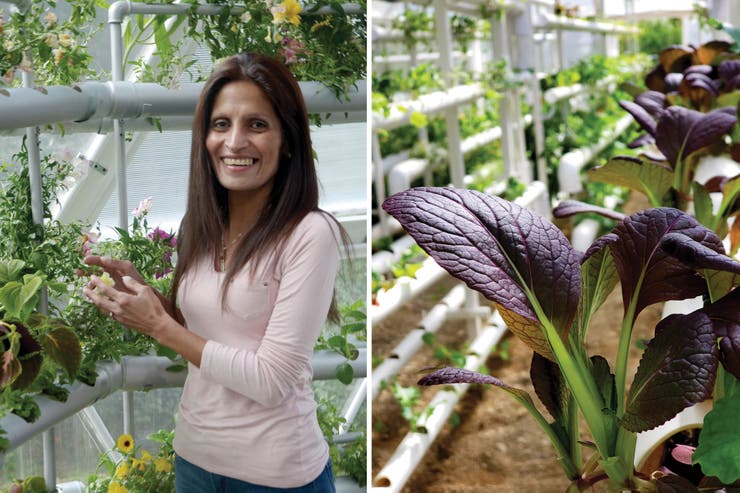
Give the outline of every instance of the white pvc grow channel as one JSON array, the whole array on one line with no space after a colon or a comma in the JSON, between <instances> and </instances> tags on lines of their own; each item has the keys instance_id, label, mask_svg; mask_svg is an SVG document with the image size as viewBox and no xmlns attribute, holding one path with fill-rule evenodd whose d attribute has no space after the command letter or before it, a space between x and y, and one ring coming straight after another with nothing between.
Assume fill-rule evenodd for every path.
<instances>
[{"instance_id":1,"label":"white pvc grow channel","mask_svg":"<svg viewBox=\"0 0 740 493\"><path fill-rule=\"evenodd\" d=\"M392 493L400 492L427 451L439 434L459 400L469 388L469 384L453 384L453 390L441 390L436 393L421 416L429 416L420 420L418 424L426 429L426 433L409 432L402 441L389 460L376 476L372 491ZM491 324L483 329L478 337L471 343L470 350L471 354L466 357L465 369L476 370L486 361L488 356L505 332L506 328L497 312L491 319Z\"/></svg>"}]
</instances>

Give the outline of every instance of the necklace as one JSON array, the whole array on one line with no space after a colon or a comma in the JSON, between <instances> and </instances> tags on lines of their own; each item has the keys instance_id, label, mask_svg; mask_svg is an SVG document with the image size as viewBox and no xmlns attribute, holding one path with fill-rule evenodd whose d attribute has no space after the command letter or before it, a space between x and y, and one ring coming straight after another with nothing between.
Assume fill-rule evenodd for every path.
<instances>
[{"instance_id":1,"label":"necklace","mask_svg":"<svg viewBox=\"0 0 740 493\"><path fill-rule=\"evenodd\" d=\"M227 245L225 242L223 232L221 238L221 249L219 261L220 261L220 268L221 272L225 272L226 251L236 244L239 239L244 235L244 232L239 232Z\"/></svg>"}]
</instances>

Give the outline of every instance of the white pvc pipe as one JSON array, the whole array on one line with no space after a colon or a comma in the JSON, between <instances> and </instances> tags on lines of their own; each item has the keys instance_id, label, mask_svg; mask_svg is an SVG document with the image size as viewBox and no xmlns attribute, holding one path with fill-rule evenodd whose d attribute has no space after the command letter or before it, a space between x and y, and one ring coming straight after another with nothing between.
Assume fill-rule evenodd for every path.
<instances>
[{"instance_id":1,"label":"white pvc pipe","mask_svg":"<svg viewBox=\"0 0 740 493\"><path fill-rule=\"evenodd\" d=\"M444 298L430 310L417 326L408 333L404 338L391 352L381 364L376 367L372 374L372 399L376 398L380 391L383 383L390 381L411 358L415 354L424 346L423 335L427 333L436 333L451 313L461 308L465 300L466 287L462 284L458 284L446 294Z\"/></svg>"},{"instance_id":2,"label":"white pvc pipe","mask_svg":"<svg viewBox=\"0 0 740 493\"><path fill-rule=\"evenodd\" d=\"M596 238L600 227L600 224L596 220L587 218L582 220L573 229L570 241L574 249L580 252L585 252L591 245Z\"/></svg>"},{"instance_id":3,"label":"white pvc pipe","mask_svg":"<svg viewBox=\"0 0 740 493\"><path fill-rule=\"evenodd\" d=\"M411 186L412 181L422 176L427 170L430 164L427 159L413 158L403 161L392 168L387 177L388 185L388 194L391 195L409 189Z\"/></svg>"},{"instance_id":4,"label":"white pvc pipe","mask_svg":"<svg viewBox=\"0 0 740 493\"><path fill-rule=\"evenodd\" d=\"M403 277L396 280L396 284L390 289L378 294L377 301L379 305L371 305L368 310L370 319L375 323L380 322L400 308L406 301L415 297L445 276L446 271L437 265L433 259L430 257L424 261L423 265L416 273L414 278Z\"/></svg>"},{"instance_id":5,"label":"white pvc pipe","mask_svg":"<svg viewBox=\"0 0 740 493\"><path fill-rule=\"evenodd\" d=\"M70 482L61 483L56 485L56 493L86 493L87 489L86 484L80 481L74 481Z\"/></svg>"},{"instance_id":6,"label":"white pvc pipe","mask_svg":"<svg viewBox=\"0 0 740 493\"><path fill-rule=\"evenodd\" d=\"M64 420L90 405L118 390L129 391L182 386L187 372L171 372L166 369L174 363L169 358L155 356L123 356L120 363L110 362L102 362L96 367L98 377L94 386L76 382L66 387L69 391L69 396L66 402L58 402L42 396L35 398L41 410L40 418L33 423L26 423L22 418L11 414L0 419L0 427L6 430L11 450L54 425ZM332 351L316 351L312 358L313 376L315 380L335 378L336 366L346 361L344 357ZM356 378L366 377L367 371L367 349L360 346L358 359L348 362L352 367Z\"/></svg>"},{"instance_id":7,"label":"white pvc pipe","mask_svg":"<svg viewBox=\"0 0 740 493\"><path fill-rule=\"evenodd\" d=\"M376 477L374 482L383 488L373 488L374 491L400 492L446 423L455 406L459 400L469 388L469 384L453 384L454 390L442 390L437 392L426 409L422 413L422 417L430 413L427 418L422 418L419 423L426 429L426 433L419 433L409 432L400 444L392 456ZM471 354L466 359L465 369L477 370L486 360L491 350L498 342L506 331L505 325L500 321L493 325L484 328L481 333L472 343L470 348Z\"/></svg>"},{"instance_id":8,"label":"white pvc pipe","mask_svg":"<svg viewBox=\"0 0 740 493\"><path fill-rule=\"evenodd\" d=\"M408 235L405 235L395 241L390 246L390 251L386 250L378 252L372 255L371 268L372 271L378 273L385 273L389 271L392 264L398 261L403 253L416 244L416 243L412 237Z\"/></svg>"},{"instance_id":9,"label":"white pvc pipe","mask_svg":"<svg viewBox=\"0 0 740 493\"><path fill-rule=\"evenodd\" d=\"M367 378L361 378L356 381L355 387L349 399L345 402L345 406L342 415L345 421L341 423L338 429L338 435L346 434L348 430L354 421L363 404L367 401Z\"/></svg>"},{"instance_id":10,"label":"white pvc pipe","mask_svg":"<svg viewBox=\"0 0 740 493\"><path fill-rule=\"evenodd\" d=\"M379 55L373 56L373 62L374 66L384 65L386 66L401 65L405 68L411 65L411 55L407 54L395 54L391 55ZM428 53L421 53L416 55L416 59L417 63L421 63L434 62L439 60L440 54L436 52L432 52ZM452 54L453 58L457 61L467 58L468 54L457 51L453 51Z\"/></svg>"},{"instance_id":11,"label":"white pvc pipe","mask_svg":"<svg viewBox=\"0 0 740 493\"><path fill-rule=\"evenodd\" d=\"M634 34L639 32L638 28L603 22L596 22L562 16L540 11L538 17L539 17L534 27L538 29L558 29L572 31L583 31L597 33Z\"/></svg>"},{"instance_id":12,"label":"white pvc pipe","mask_svg":"<svg viewBox=\"0 0 740 493\"><path fill-rule=\"evenodd\" d=\"M385 117L377 114L373 114L372 128L390 130L410 123L411 112L420 112L428 115L437 113L450 108L454 108L469 103L485 94L484 87L477 83L463 86L456 86L444 91L436 91L421 96L416 100L398 102L391 105L389 116Z\"/></svg>"},{"instance_id":13,"label":"white pvc pipe","mask_svg":"<svg viewBox=\"0 0 740 493\"><path fill-rule=\"evenodd\" d=\"M142 118L153 116L178 116L191 117L204 83L182 83L178 89L169 89L154 83L137 83L125 81L111 82L87 82L74 86L53 86L41 89L15 88L6 90L8 95L0 95L0 130L4 130L71 121L78 122L103 119ZM350 91L350 101L339 101L331 90L316 82L299 82L310 113L322 113L364 112L366 108L366 81L357 81L357 88Z\"/></svg>"},{"instance_id":14,"label":"white pvc pipe","mask_svg":"<svg viewBox=\"0 0 740 493\"><path fill-rule=\"evenodd\" d=\"M612 129L606 131L601 137L597 143L592 146L579 149L569 152L562 156L558 170L558 179L561 192L570 193L577 193L583 190L580 173L582 168L596 157L601 152L614 141L629 127L633 120L632 115L625 115L618 121Z\"/></svg>"}]
</instances>

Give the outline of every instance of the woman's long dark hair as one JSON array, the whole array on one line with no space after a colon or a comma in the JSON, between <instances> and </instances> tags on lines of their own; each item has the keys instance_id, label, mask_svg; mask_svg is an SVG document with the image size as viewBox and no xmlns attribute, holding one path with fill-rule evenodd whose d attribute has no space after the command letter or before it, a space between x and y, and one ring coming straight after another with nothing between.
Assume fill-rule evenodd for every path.
<instances>
[{"instance_id":1,"label":"woman's long dark hair","mask_svg":"<svg viewBox=\"0 0 740 493\"><path fill-rule=\"evenodd\" d=\"M243 53L226 59L217 66L205 84L196 107L193 124L187 208L178 233L178 256L172 285L171 298L174 307L182 276L204 255L214 257L220 249L222 236L229 222L228 191L218 181L205 144L216 97L225 84L235 81L249 81L261 88L279 119L283 134L283 148L269 199L253 229L239 242L227 272L221 297L224 306L226 291L237 273L244 268L248 260L266 257L269 252L280 247L308 213L319 210L319 187L312 149L308 115L300 87L291 72L282 62L263 55ZM328 317L333 322L338 323L339 319L336 303L333 298ZM349 245L348 235L338 224L344 245ZM331 220L337 221L328 214L324 214Z\"/></svg>"}]
</instances>

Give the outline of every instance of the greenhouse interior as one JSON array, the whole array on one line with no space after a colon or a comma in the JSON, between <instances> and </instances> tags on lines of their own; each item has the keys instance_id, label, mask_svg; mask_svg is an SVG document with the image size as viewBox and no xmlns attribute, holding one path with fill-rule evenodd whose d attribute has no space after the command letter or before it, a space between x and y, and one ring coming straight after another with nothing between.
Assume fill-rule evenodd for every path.
<instances>
[{"instance_id":1,"label":"greenhouse interior","mask_svg":"<svg viewBox=\"0 0 740 493\"><path fill-rule=\"evenodd\" d=\"M0 0L0 493L306 491L400 493L740 492L740 209L740 10L735 0L354 0L144 0ZM284 214L292 199L308 222L317 206L337 220L326 222L339 249L335 260L323 229ZM274 62L262 75L224 76L223 66ZM276 287L258 290L253 276L263 274L253 255L265 253ZM219 283L184 289L205 277L195 260L208 252ZM316 183L297 189L295 170L314 156ZM164 312L178 338L160 339ZM196 472L219 487L194 481ZM265 181L248 181L267 168Z\"/></svg>"},{"instance_id":2,"label":"greenhouse interior","mask_svg":"<svg viewBox=\"0 0 740 493\"><path fill-rule=\"evenodd\" d=\"M89 253L130 260L149 284L164 293L170 288L176 259L175 242L187 201L193 113L206 80L220 59L248 50L275 58L290 70L306 102L320 188L319 207L333 215L350 236L339 265L336 289L340 323L327 323L310 360L319 424L332 460L337 492L365 491L366 473L366 189L366 7L364 2L208 2L53 1L0 2L0 115L2 276L0 311L4 347L0 407L0 491L131 491L174 492L173 433L187 368L182 357L150 338L124 328L84 299L82 289L89 279L83 257Z\"/></svg>"},{"instance_id":3,"label":"greenhouse interior","mask_svg":"<svg viewBox=\"0 0 740 493\"><path fill-rule=\"evenodd\" d=\"M371 2L371 17L371 292L371 489L375 492L417 492L736 491L740 474L738 366L726 359L738 356L738 266L740 186L740 129L737 125L740 7L733 1L565 0L414 0ZM702 351L696 326L703 318L709 344ZM721 262L712 266L698 259L715 253Z\"/></svg>"}]
</instances>

